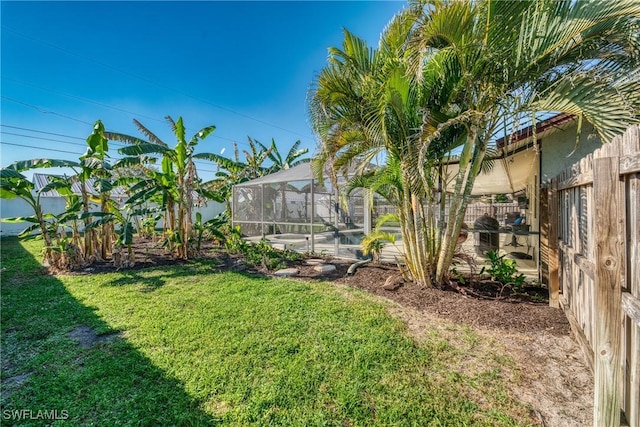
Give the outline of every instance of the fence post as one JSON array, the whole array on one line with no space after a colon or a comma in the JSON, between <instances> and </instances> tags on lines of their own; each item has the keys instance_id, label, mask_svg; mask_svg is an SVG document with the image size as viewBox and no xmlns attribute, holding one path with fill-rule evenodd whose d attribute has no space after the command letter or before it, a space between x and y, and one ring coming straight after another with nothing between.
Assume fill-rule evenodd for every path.
<instances>
[{"instance_id":1,"label":"fence post","mask_svg":"<svg viewBox=\"0 0 640 427\"><path fill-rule=\"evenodd\" d=\"M620 279L623 266L623 237L620 232L623 216L621 210L622 204L619 181L619 159L615 157L594 159L593 170L595 216L595 241L596 245L595 274L595 310L594 381L594 426L603 427L619 427L622 398L621 377L622 347L621 336L621 286Z\"/></svg>"},{"instance_id":2,"label":"fence post","mask_svg":"<svg viewBox=\"0 0 640 427\"><path fill-rule=\"evenodd\" d=\"M558 191L558 182L556 177L551 182L549 193L548 210L548 247L549 291L549 306L555 308L559 308L559 263L558 244L559 216L560 218Z\"/></svg>"}]
</instances>

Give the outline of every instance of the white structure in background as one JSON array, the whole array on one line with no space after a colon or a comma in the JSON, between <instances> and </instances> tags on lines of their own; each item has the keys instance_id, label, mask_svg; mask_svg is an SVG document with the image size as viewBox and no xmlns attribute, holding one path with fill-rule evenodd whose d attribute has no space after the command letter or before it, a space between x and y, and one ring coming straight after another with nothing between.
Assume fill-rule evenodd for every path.
<instances>
[{"instance_id":1,"label":"white structure in background","mask_svg":"<svg viewBox=\"0 0 640 427\"><path fill-rule=\"evenodd\" d=\"M33 210L30 205L21 199L18 198L14 199L0 199L0 218L5 219L5 218L26 217L34 215ZM66 201L56 190L43 192L40 196L40 201L44 213L60 214L66 210ZM195 207L193 211L193 220L197 212L202 213L202 220L206 222L225 210L225 204L216 202L209 201ZM14 236L19 234L31 224L25 222L15 223L0 222L0 236ZM48 175L43 174L33 173L34 192L38 193L43 187L49 183ZM111 195L112 199L122 205L129 197L126 192L121 186L112 190ZM72 191L76 194L81 195L81 188L79 183L72 184ZM162 228L162 221L157 225ZM89 188L94 188L90 183Z\"/></svg>"}]
</instances>

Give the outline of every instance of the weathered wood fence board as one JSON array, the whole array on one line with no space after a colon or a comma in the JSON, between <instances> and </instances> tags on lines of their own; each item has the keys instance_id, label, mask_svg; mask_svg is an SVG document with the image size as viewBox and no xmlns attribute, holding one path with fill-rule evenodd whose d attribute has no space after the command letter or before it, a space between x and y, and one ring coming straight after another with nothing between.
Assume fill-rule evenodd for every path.
<instances>
[{"instance_id":1,"label":"weathered wood fence board","mask_svg":"<svg viewBox=\"0 0 640 427\"><path fill-rule=\"evenodd\" d=\"M640 427L640 127L634 125L624 134L583 159L553 179L546 193L545 209L548 213L548 220L545 252L548 256L548 279L550 291L550 305L562 305L594 373L594 426L621 426L621 414L631 426Z\"/></svg>"}]
</instances>

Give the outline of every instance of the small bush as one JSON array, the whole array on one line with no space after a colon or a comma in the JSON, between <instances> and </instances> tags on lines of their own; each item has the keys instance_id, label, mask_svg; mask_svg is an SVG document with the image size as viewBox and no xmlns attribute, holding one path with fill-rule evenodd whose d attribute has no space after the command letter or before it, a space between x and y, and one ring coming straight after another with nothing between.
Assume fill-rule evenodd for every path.
<instances>
[{"instance_id":1,"label":"small bush","mask_svg":"<svg viewBox=\"0 0 640 427\"><path fill-rule=\"evenodd\" d=\"M510 284L515 288L522 288L525 283L525 276L522 274L518 274L515 260L509 259L505 259L505 255L499 255L497 251L493 250L485 253L489 259L490 266L488 270L486 270L491 276L493 280L496 280L504 284Z\"/></svg>"}]
</instances>

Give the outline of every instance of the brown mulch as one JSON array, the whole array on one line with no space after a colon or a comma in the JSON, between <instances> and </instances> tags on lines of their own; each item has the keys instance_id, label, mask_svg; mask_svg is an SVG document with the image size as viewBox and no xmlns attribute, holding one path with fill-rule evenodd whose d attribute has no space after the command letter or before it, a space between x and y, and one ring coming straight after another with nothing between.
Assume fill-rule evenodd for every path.
<instances>
[{"instance_id":1,"label":"brown mulch","mask_svg":"<svg viewBox=\"0 0 640 427\"><path fill-rule=\"evenodd\" d=\"M562 310L549 308L547 298L541 300L540 296L548 292L543 288L527 288L527 294L538 295L538 299L520 295L509 295L504 290L500 297L498 287L494 287L495 291L494 299L488 299L490 294L482 283L464 286L460 285L463 291L467 289L486 298L465 295L448 286L442 289L432 288L424 288L411 283L405 283L394 291L382 289L388 276L397 276L399 272L397 266L385 264L374 265L370 263L358 268L352 276L345 275L350 263L343 261L331 260L337 268L333 273L322 275L313 270L313 266L300 265L298 278L331 281L359 289L391 300L402 306L433 314L457 323L488 328L522 332L535 331L544 331L556 335L569 335L570 327Z\"/></svg>"}]
</instances>

